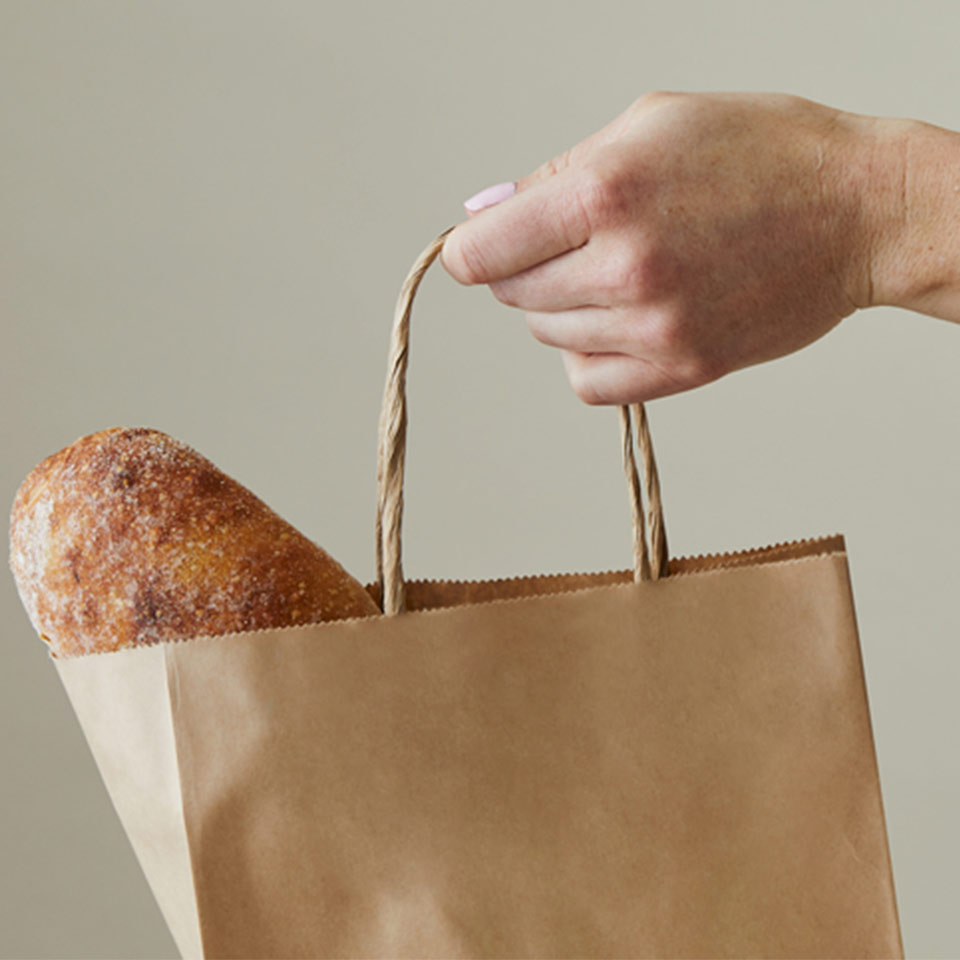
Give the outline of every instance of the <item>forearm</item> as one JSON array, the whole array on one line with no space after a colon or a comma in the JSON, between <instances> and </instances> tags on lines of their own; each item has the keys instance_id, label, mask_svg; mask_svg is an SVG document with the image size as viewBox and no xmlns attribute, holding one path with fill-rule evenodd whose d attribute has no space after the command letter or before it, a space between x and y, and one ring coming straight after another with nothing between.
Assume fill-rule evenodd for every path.
<instances>
[{"instance_id":1,"label":"forearm","mask_svg":"<svg viewBox=\"0 0 960 960\"><path fill-rule=\"evenodd\" d=\"M916 121L883 119L874 122L869 162L864 166L874 183L865 187L865 195L872 209L870 305L893 305L960 323L960 133Z\"/></svg>"}]
</instances>

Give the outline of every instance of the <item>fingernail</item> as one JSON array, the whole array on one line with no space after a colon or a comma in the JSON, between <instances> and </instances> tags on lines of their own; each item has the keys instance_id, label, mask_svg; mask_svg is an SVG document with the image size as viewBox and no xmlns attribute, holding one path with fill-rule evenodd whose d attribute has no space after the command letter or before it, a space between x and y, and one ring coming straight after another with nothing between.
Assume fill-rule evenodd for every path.
<instances>
[{"instance_id":1,"label":"fingernail","mask_svg":"<svg viewBox=\"0 0 960 960\"><path fill-rule=\"evenodd\" d=\"M474 212L503 201L514 195L516 188L516 182L510 181L488 187L466 200L464 205L468 211Z\"/></svg>"}]
</instances>

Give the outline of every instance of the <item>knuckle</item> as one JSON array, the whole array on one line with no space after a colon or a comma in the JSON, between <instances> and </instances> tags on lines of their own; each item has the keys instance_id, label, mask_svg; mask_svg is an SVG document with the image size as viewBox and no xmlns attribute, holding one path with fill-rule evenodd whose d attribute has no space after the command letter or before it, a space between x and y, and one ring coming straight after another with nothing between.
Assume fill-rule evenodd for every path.
<instances>
[{"instance_id":1,"label":"knuckle","mask_svg":"<svg viewBox=\"0 0 960 960\"><path fill-rule=\"evenodd\" d=\"M544 162L536 171L535 176L539 179L546 179L556 175L569 167L571 154L569 150L561 154Z\"/></svg>"},{"instance_id":2,"label":"knuckle","mask_svg":"<svg viewBox=\"0 0 960 960\"><path fill-rule=\"evenodd\" d=\"M725 372L718 353L709 349L709 345L704 342L701 330L678 310L666 310L655 314L651 320L651 334L656 352L668 359L672 378L685 388L700 386L718 378Z\"/></svg>"},{"instance_id":3,"label":"knuckle","mask_svg":"<svg viewBox=\"0 0 960 960\"><path fill-rule=\"evenodd\" d=\"M587 405L596 406L605 402L589 376L587 365L581 362L581 357L576 354L569 354L567 364L567 374L571 387L577 398Z\"/></svg>"},{"instance_id":4,"label":"knuckle","mask_svg":"<svg viewBox=\"0 0 960 960\"><path fill-rule=\"evenodd\" d=\"M702 356L695 354L691 354L675 359L670 365L671 377L680 385L686 389L694 388L707 382L711 379Z\"/></svg>"},{"instance_id":5,"label":"knuckle","mask_svg":"<svg viewBox=\"0 0 960 960\"><path fill-rule=\"evenodd\" d=\"M695 346L693 340L691 326L677 309L667 308L653 312L648 319L650 336L657 350L665 355L680 357L686 357L692 353Z\"/></svg>"},{"instance_id":6,"label":"knuckle","mask_svg":"<svg viewBox=\"0 0 960 960\"><path fill-rule=\"evenodd\" d=\"M516 294L511 285L506 281L494 281L488 285L495 298L506 306L514 307L518 306Z\"/></svg>"},{"instance_id":7,"label":"knuckle","mask_svg":"<svg viewBox=\"0 0 960 960\"><path fill-rule=\"evenodd\" d=\"M674 292L676 271L668 255L648 246L634 243L624 245L619 252L608 259L602 283L606 292L615 302L632 305L663 300Z\"/></svg>"},{"instance_id":8,"label":"knuckle","mask_svg":"<svg viewBox=\"0 0 960 960\"><path fill-rule=\"evenodd\" d=\"M487 275L487 270L484 258L478 243L468 234L460 238L453 248L452 256L445 257L445 262L452 263L451 274L460 282L467 285L475 285L484 282Z\"/></svg>"},{"instance_id":9,"label":"knuckle","mask_svg":"<svg viewBox=\"0 0 960 960\"><path fill-rule=\"evenodd\" d=\"M647 278L647 262L645 256L638 251L626 248L606 260L603 278L601 282L605 292L615 303L638 304L649 298Z\"/></svg>"},{"instance_id":10,"label":"knuckle","mask_svg":"<svg viewBox=\"0 0 960 960\"><path fill-rule=\"evenodd\" d=\"M579 380L573 386L575 394L585 405L593 406L603 405L604 401L599 395L595 387L589 381L583 380Z\"/></svg>"},{"instance_id":11,"label":"knuckle","mask_svg":"<svg viewBox=\"0 0 960 960\"><path fill-rule=\"evenodd\" d=\"M598 225L604 225L619 221L624 215L629 213L629 197L621 178L613 171L593 165L584 168L580 176L574 194L591 234Z\"/></svg>"},{"instance_id":12,"label":"knuckle","mask_svg":"<svg viewBox=\"0 0 960 960\"><path fill-rule=\"evenodd\" d=\"M542 313L526 313L526 321L529 331L535 339L544 344L550 346L556 346L555 338L551 335L549 323Z\"/></svg>"},{"instance_id":13,"label":"knuckle","mask_svg":"<svg viewBox=\"0 0 960 960\"><path fill-rule=\"evenodd\" d=\"M662 89L657 89L646 92L637 99L636 103L640 106L651 106L659 104L671 99L675 99L681 95L676 92Z\"/></svg>"},{"instance_id":14,"label":"knuckle","mask_svg":"<svg viewBox=\"0 0 960 960\"><path fill-rule=\"evenodd\" d=\"M692 384L699 386L709 383L724 375L727 371L719 355L715 355L702 349L688 357L685 370L685 374Z\"/></svg>"}]
</instances>

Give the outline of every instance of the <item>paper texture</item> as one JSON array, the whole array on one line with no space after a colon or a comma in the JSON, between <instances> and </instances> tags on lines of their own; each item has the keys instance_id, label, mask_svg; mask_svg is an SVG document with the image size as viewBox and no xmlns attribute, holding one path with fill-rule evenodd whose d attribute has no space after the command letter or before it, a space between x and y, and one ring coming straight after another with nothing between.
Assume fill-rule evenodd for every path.
<instances>
[{"instance_id":1,"label":"paper texture","mask_svg":"<svg viewBox=\"0 0 960 960\"><path fill-rule=\"evenodd\" d=\"M859 645L842 537L733 555L674 561L668 578L634 584L631 572L465 583L409 583L406 614L190 641L57 663L121 817L186 957L900 957L902 950ZM195 897L203 947L192 934L186 902Z\"/></svg>"},{"instance_id":2,"label":"paper texture","mask_svg":"<svg viewBox=\"0 0 960 960\"><path fill-rule=\"evenodd\" d=\"M179 949L186 956L201 956L198 919L185 828L165 666L166 647L156 646L93 657L54 660L113 803Z\"/></svg>"}]
</instances>

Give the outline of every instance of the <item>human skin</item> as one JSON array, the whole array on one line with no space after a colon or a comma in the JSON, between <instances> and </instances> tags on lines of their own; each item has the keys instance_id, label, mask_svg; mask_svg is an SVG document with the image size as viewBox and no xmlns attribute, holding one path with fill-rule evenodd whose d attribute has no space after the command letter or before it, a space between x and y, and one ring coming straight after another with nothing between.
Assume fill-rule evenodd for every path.
<instances>
[{"instance_id":1,"label":"human skin","mask_svg":"<svg viewBox=\"0 0 960 960\"><path fill-rule=\"evenodd\" d=\"M513 195L473 213L447 237L440 257L444 267L461 284L487 284L499 301L526 311L528 328L539 341L560 349L575 394L588 405L641 402L701 386L734 371L791 353L822 337L857 309L890 304L960 323L960 134L915 121L856 115L789 95L656 93L642 96L604 128L518 181Z\"/></svg>"}]
</instances>

